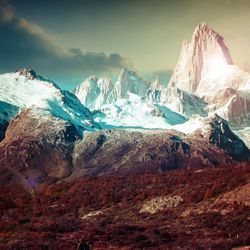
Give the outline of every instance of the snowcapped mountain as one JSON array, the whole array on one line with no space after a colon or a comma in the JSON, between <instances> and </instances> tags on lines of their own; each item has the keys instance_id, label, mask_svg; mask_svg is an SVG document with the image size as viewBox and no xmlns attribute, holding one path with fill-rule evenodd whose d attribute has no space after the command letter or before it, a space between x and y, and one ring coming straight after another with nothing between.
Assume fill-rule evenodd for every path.
<instances>
[{"instance_id":1,"label":"snowcapped mountain","mask_svg":"<svg viewBox=\"0 0 250 250\"><path fill-rule=\"evenodd\" d=\"M114 85L114 88L111 94L111 97L113 101L120 99L126 98L126 97L129 91L130 92L137 95L142 97L145 96L147 88L148 88L148 83L140 78L136 73L128 69L124 68L121 72L117 80Z\"/></svg>"},{"instance_id":2,"label":"snowcapped mountain","mask_svg":"<svg viewBox=\"0 0 250 250\"><path fill-rule=\"evenodd\" d=\"M101 108L102 105L115 102L117 100L126 98L129 93L137 94L139 96L145 96L148 87L148 83L140 78L135 72L125 68L121 70L121 71L116 82L112 83L111 79L105 78L99 78L92 76L79 85L76 89L74 93L82 103L84 105L90 109L93 110Z\"/></svg>"},{"instance_id":3,"label":"snowcapped mountain","mask_svg":"<svg viewBox=\"0 0 250 250\"><path fill-rule=\"evenodd\" d=\"M170 80L170 86L174 86L192 93L206 94L207 86L205 86L205 81L202 85L200 81L207 77L215 78L222 74L223 67L234 64L232 59L228 48L224 41L223 37L213 30L205 23L200 23L196 28L193 34L191 42L184 41L183 45L178 62L175 69L173 74Z\"/></svg>"},{"instance_id":4,"label":"snowcapped mountain","mask_svg":"<svg viewBox=\"0 0 250 250\"><path fill-rule=\"evenodd\" d=\"M94 76L91 76L91 77L87 79L76 88L75 93L75 94L78 98L84 105L90 109L94 110L95 109L99 109L102 105L110 102L110 94L114 87L112 82L111 79L105 78L98 78Z\"/></svg>"},{"instance_id":5,"label":"snowcapped mountain","mask_svg":"<svg viewBox=\"0 0 250 250\"><path fill-rule=\"evenodd\" d=\"M135 72L127 69L122 70L117 80L114 84L105 78L99 78L92 77L83 82L77 89L75 93L82 103L92 110L101 110L95 114L95 120L104 126L150 128L166 128L180 124L183 128L183 121L192 118L194 114L203 117L210 117L217 114L227 120L232 127L241 135L245 133L250 123L250 73L244 71L234 64L229 50L222 36L204 23L200 23L196 28L192 37L191 42L184 42L178 62L168 85L161 83L158 77L149 83L140 78ZM200 126L199 119L194 119L192 123L198 123L194 126ZM190 126L187 122L186 127Z\"/></svg>"},{"instance_id":6,"label":"snowcapped mountain","mask_svg":"<svg viewBox=\"0 0 250 250\"><path fill-rule=\"evenodd\" d=\"M190 118L192 115L197 114L203 117L207 116L206 106L206 102L204 100L197 96L184 90L178 88L172 87L167 87L161 91L161 96L160 101L161 105L166 106L169 108L173 111L183 115L187 118Z\"/></svg>"},{"instance_id":7,"label":"snowcapped mountain","mask_svg":"<svg viewBox=\"0 0 250 250\"><path fill-rule=\"evenodd\" d=\"M77 87L75 94L62 90L53 82L38 75L33 70L21 69L14 73L0 74L0 157L1 173L22 173L22 182L27 183L31 180L36 183L55 182L62 179L90 175L101 175L107 173L120 173L128 171L162 171L178 168L187 168L225 164L236 164L236 160L249 162L250 152L245 144L250 145L250 78L248 73L233 65L232 59L222 37L206 25L201 23L196 29L190 44L185 45L178 63L169 84L163 84L157 77L152 83L143 80L134 72L124 68L115 82L107 78L90 77ZM231 131L227 121L232 125L236 133ZM214 64L213 58L218 59L219 64ZM92 132L83 134L85 130Z\"/></svg>"},{"instance_id":8,"label":"snowcapped mountain","mask_svg":"<svg viewBox=\"0 0 250 250\"><path fill-rule=\"evenodd\" d=\"M52 115L66 121L69 121L82 130L93 130L98 126L93 120L91 112L81 104L79 100L70 92L61 90L55 83L36 74L33 70L21 69L14 73L8 73L0 75L0 90L1 120L7 122L17 114L19 110L28 109L35 110L36 113L40 113L46 116Z\"/></svg>"},{"instance_id":9,"label":"snowcapped mountain","mask_svg":"<svg viewBox=\"0 0 250 250\"><path fill-rule=\"evenodd\" d=\"M198 25L193 35L190 43L184 42L182 50L177 64L170 81L168 88L174 88L184 90L203 99L204 103L208 103L205 109L209 115L217 113L229 121L233 125L241 126L245 124L249 124L250 110L249 102L250 90L250 74L244 71L237 66L233 65L233 61L228 48L225 43L223 37L213 30L207 25L203 23ZM164 99L167 100L171 99L171 94L165 96ZM182 113L180 107L178 112Z\"/></svg>"}]
</instances>

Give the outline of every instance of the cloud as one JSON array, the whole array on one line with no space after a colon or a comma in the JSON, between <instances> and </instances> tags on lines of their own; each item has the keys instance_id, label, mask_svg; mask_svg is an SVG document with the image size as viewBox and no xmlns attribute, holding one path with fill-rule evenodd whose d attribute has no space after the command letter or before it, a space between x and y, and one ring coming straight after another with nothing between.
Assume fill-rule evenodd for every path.
<instances>
[{"instance_id":1,"label":"cloud","mask_svg":"<svg viewBox=\"0 0 250 250\"><path fill-rule=\"evenodd\" d=\"M14 18L15 14L14 8L9 4L8 3L8 2L4 0L0 0L0 22L6 22L10 21Z\"/></svg>"},{"instance_id":2,"label":"cloud","mask_svg":"<svg viewBox=\"0 0 250 250\"><path fill-rule=\"evenodd\" d=\"M74 80L74 78L84 77L89 74L110 72L125 67L132 67L130 60L117 53L112 53L110 54L102 52L98 53L85 51L79 48L66 48L58 42L56 38L47 32L41 27L21 17L17 16L13 7L8 4L5 0L0 0L0 70L3 72L13 70L20 67L26 67L33 68L40 72L58 79Z\"/></svg>"}]
</instances>

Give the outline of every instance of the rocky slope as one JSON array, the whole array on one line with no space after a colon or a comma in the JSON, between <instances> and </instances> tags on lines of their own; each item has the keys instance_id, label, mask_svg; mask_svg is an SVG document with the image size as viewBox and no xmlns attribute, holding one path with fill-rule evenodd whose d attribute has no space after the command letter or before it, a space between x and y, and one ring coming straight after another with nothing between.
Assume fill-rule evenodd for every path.
<instances>
[{"instance_id":1,"label":"rocky slope","mask_svg":"<svg viewBox=\"0 0 250 250\"><path fill-rule=\"evenodd\" d=\"M36 186L45 183L54 183L65 179L70 180L88 176L96 176L109 174L122 175L131 173L162 172L175 169L183 169L213 167L224 165L232 166L237 165L237 161L249 161L250 154L248 149L245 145L229 128L225 120L217 116L210 120L206 120L201 128L188 135L182 133L175 130L143 130L123 129L102 130L94 132L85 132L83 137L74 124L69 121L65 121L50 114L33 108L24 110L11 121L6 131L5 137L0 143L1 183L16 183L20 182L26 185Z\"/></svg>"},{"instance_id":2,"label":"rocky slope","mask_svg":"<svg viewBox=\"0 0 250 250\"><path fill-rule=\"evenodd\" d=\"M135 131L114 130L110 131L97 132L86 135L83 141L76 144L73 154L73 163L76 169L75 177L83 175L92 176L110 174L122 174L148 172L162 172L175 169L188 168L199 168L226 164L231 165L235 162L221 149L212 145L201 138L191 138L177 132L160 132L153 131L146 133Z\"/></svg>"},{"instance_id":3,"label":"rocky slope","mask_svg":"<svg viewBox=\"0 0 250 250\"><path fill-rule=\"evenodd\" d=\"M120 130L100 131L86 135L83 140L77 143L74 149L73 156L73 163L76 170L73 176L84 175L96 176L95 175L130 173L141 172L160 172L175 169L185 169L224 165L224 164L232 166L236 164L234 160L250 162L250 152L246 145L231 131L226 121L217 115L215 117L204 120L200 126L189 134L185 134L173 130L157 131L152 130L147 132L135 130Z\"/></svg>"},{"instance_id":4,"label":"rocky slope","mask_svg":"<svg viewBox=\"0 0 250 250\"><path fill-rule=\"evenodd\" d=\"M72 153L76 139L82 136L73 124L67 121L57 118L49 113L39 112L39 110L24 109L20 114L16 116L11 121L6 131L5 138L0 143L0 161L1 183L21 182L26 186L35 186L43 182L50 183L65 178L71 174L73 168L72 161Z\"/></svg>"}]
</instances>

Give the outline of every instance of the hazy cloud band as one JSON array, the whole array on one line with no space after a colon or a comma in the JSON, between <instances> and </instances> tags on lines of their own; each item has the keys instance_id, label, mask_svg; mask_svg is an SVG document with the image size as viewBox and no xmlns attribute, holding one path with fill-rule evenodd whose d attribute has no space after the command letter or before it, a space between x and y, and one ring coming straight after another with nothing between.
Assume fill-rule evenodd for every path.
<instances>
[{"instance_id":1,"label":"hazy cloud band","mask_svg":"<svg viewBox=\"0 0 250 250\"><path fill-rule=\"evenodd\" d=\"M117 53L110 54L102 52L98 53L85 51L79 48L66 48L59 43L54 37L39 26L30 22L23 18L16 15L15 10L6 0L0 0L0 56L0 71L3 72L13 70L20 67L26 67L33 68L43 73L53 76L60 75L60 80L64 76L69 79L69 73L74 81L74 77L80 77L89 74L111 71L131 66L131 61Z\"/></svg>"}]
</instances>

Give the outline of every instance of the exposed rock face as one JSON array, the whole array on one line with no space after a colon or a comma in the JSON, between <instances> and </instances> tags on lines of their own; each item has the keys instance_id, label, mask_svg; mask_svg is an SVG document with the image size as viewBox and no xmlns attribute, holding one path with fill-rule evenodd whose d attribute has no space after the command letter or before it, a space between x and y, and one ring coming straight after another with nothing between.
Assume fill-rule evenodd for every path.
<instances>
[{"instance_id":1,"label":"exposed rock face","mask_svg":"<svg viewBox=\"0 0 250 250\"><path fill-rule=\"evenodd\" d=\"M153 80L146 92L146 99L150 101L151 102L156 103L160 103L161 101L162 95L162 91L166 88L165 85L162 84L158 76L156 76L155 80Z\"/></svg>"},{"instance_id":2,"label":"exposed rock face","mask_svg":"<svg viewBox=\"0 0 250 250\"><path fill-rule=\"evenodd\" d=\"M151 103L152 103L167 107L173 111L178 113L182 115L186 118L190 118L193 114L198 114L203 117L208 115L207 109L207 105L206 101L198 96L184 90L174 87L166 87L157 82L154 81L149 89L147 90L145 99Z\"/></svg>"},{"instance_id":3,"label":"exposed rock face","mask_svg":"<svg viewBox=\"0 0 250 250\"><path fill-rule=\"evenodd\" d=\"M200 82L206 75L211 73L214 69L212 68L218 63L224 65L232 65L233 63L230 53L225 43L223 38L218 33L213 30L206 24L202 23L203 24L198 25L194 33L191 42L192 43L184 42L178 62L171 79L169 85L185 90L192 93L196 93L199 86Z\"/></svg>"},{"instance_id":4,"label":"exposed rock face","mask_svg":"<svg viewBox=\"0 0 250 250\"><path fill-rule=\"evenodd\" d=\"M38 77L38 76L34 70L25 68L21 68L21 69L16 70L16 72L23 76L25 76L27 79L32 80L33 80Z\"/></svg>"},{"instance_id":5,"label":"exposed rock face","mask_svg":"<svg viewBox=\"0 0 250 250\"><path fill-rule=\"evenodd\" d=\"M93 100L96 100L101 92L99 87L97 83L97 78L96 78L93 76L86 80L80 85L76 88L75 94L81 102L85 104L88 108L93 108Z\"/></svg>"},{"instance_id":6,"label":"exposed rock face","mask_svg":"<svg viewBox=\"0 0 250 250\"><path fill-rule=\"evenodd\" d=\"M233 64L232 58L223 38L206 24L201 24L197 26L190 43L185 42L182 49L179 60L174 71L169 84L168 89L180 89L193 94L201 98L199 106L209 115L217 113L224 118L229 121L231 125L244 126L249 124L250 104L249 106L250 84L250 74L242 70ZM173 103L173 93L177 91L170 91L168 90L164 96L161 92L161 101L165 100L169 104ZM178 107L175 111L182 113L186 116L184 109L188 102L184 102L179 105L175 105ZM192 114L201 114L194 109ZM192 102L193 107L196 107L196 101Z\"/></svg>"},{"instance_id":7,"label":"exposed rock face","mask_svg":"<svg viewBox=\"0 0 250 250\"><path fill-rule=\"evenodd\" d=\"M199 134L205 139L211 143L223 149L233 158L237 160L250 160L250 151L241 139L235 134L231 131L229 127L227 122L224 119L217 115L213 115L215 116L212 118L208 118L205 122L204 126L198 129L194 134Z\"/></svg>"},{"instance_id":8,"label":"exposed rock face","mask_svg":"<svg viewBox=\"0 0 250 250\"><path fill-rule=\"evenodd\" d=\"M221 36L207 25L203 23L197 26L193 35L190 43L184 42L180 57L169 83L167 87L160 82L159 78L157 78L149 84L138 77L135 72L124 68L110 93L108 98L102 98L103 102L114 104L117 100L128 99L130 93L136 94L146 102L167 108L172 111L178 113L188 119L195 114L205 117L210 116L217 113L224 118L229 121L231 125L243 127L248 125L250 121L250 107L249 103L250 89L250 74L233 65L233 61L228 48L222 36ZM98 98L100 91L93 87L93 94L90 102L92 106L100 103ZM82 101L88 105L88 100ZM84 93L88 93L88 89Z\"/></svg>"},{"instance_id":9,"label":"exposed rock face","mask_svg":"<svg viewBox=\"0 0 250 250\"><path fill-rule=\"evenodd\" d=\"M28 185L35 185L39 183L54 181L65 178L71 174L72 170L72 164L71 155L75 140L80 137L75 127L70 123L49 115L40 114L31 110L24 110L19 114L10 123L6 132L5 138L0 144L0 164L2 173L12 173L11 178L21 177L21 181ZM2 179L4 179L4 174L1 174Z\"/></svg>"},{"instance_id":10,"label":"exposed rock face","mask_svg":"<svg viewBox=\"0 0 250 250\"><path fill-rule=\"evenodd\" d=\"M73 176L89 175L91 176L102 175L110 173L114 174L146 172L160 172L174 169L185 168L199 167L199 168L233 163L233 160L223 150L204 139L198 136L189 137L175 131L164 131L166 132L152 131L147 133L143 132L123 130L113 130L111 131L103 131L87 134L83 140L76 144L73 155L73 163L76 170Z\"/></svg>"},{"instance_id":11,"label":"exposed rock face","mask_svg":"<svg viewBox=\"0 0 250 250\"><path fill-rule=\"evenodd\" d=\"M240 159L247 155L245 145L237 138L230 131L225 124L221 125L218 119L214 121L220 124L210 124L213 129L201 131L202 137L196 133L191 136L187 136L176 131L152 131L144 132L129 130L107 130L89 133L85 134L83 139L78 141L81 137L74 125L50 115L39 114L33 110L24 110L11 121L7 130L4 140L0 142L0 147L1 183L20 181L26 185L36 186L41 183L52 183L64 179L73 179L85 176L95 176L109 174L120 175L118 174L153 172L162 172L175 169L201 168L222 165L230 166L230 164L236 164L230 156ZM227 137L220 134L225 130Z\"/></svg>"},{"instance_id":12,"label":"exposed rock face","mask_svg":"<svg viewBox=\"0 0 250 250\"><path fill-rule=\"evenodd\" d=\"M159 77L157 74L154 80L153 80L149 88L149 89L156 90L161 90L164 86L162 82L161 82Z\"/></svg>"},{"instance_id":13,"label":"exposed rock face","mask_svg":"<svg viewBox=\"0 0 250 250\"><path fill-rule=\"evenodd\" d=\"M219 90L216 94L216 95L209 97L205 97L206 102L207 100L208 106L207 110L210 112L216 112L221 116L223 117L232 124L238 126L246 125L250 124L250 91L243 91L235 89L230 88L226 88L226 89Z\"/></svg>"},{"instance_id":14,"label":"exposed rock face","mask_svg":"<svg viewBox=\"0 0 250 250\"><path fill-rule=\"evenodd\" d=\"M212 120L207 120L202 128L189 136L173 130L157 131L120 130L116 129L85 133L82 140L78 130L73 124L52 116L49 112L46 114L33 109L23 111L11 121L7 129L4 140L0 141L0 149L1 183L8 183L21 180L26 185L36 186L41 183L51 183L64 179L73 179L85 176L95 176L109 174L116 175L132 173L161 172L176 169L185 169L236 165L234 160L249 160L249 150L245 145L236 135L232 133L227 124L223 119L217 116Z\"/></svg>"}]
</instances>

